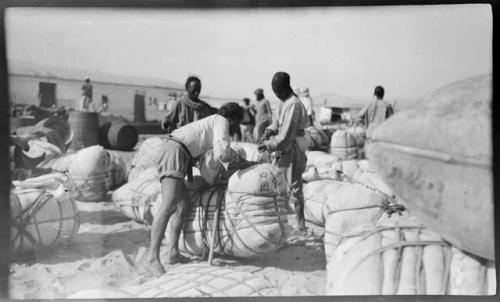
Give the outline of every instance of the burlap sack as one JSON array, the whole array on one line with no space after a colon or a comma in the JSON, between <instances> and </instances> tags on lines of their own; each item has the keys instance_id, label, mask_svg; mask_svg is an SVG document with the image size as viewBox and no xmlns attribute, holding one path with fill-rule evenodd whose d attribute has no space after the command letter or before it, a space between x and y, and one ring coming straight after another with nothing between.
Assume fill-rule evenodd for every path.
<instances>
[{"instance_id":1,"label":"burlap sack","mask_svg":"<svg viewBox=\"0 0 500 302\"><path fill-rule=\"evenodd\" d=\"M375 129L372 136L372 141L367 147L367 156L384 182L393 189L396 194L406 201L405 206L431 229L439 232L445 238L460 248L479 256L494 260L493 185L491 123L491 75L470 78L450 84L439 89L407 110L397 113Z\"/></svg>"}]
</instances>

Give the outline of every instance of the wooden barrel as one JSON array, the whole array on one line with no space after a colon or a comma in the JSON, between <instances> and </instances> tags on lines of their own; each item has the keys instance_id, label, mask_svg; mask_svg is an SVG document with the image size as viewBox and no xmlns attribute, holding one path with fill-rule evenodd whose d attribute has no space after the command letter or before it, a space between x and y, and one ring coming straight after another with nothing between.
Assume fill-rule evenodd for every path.
<instances>
[{"instance_id":1,"label":"wooden barrel","mask_svg":"<svg viewBox=\"0 0 500 302\"><path fill-rule=\"evenodd\" d=\"M99 144L99 124L98 113L94 112L71 111L69 115L68 122L70 126L73 133L73 137L70 149L78 150L90 146Z\"/></svg>"},{"instance_id":2,"label":"wooden barrel","mask_svg":"<svg viewBox=\"0 0 500 302\"><path fill-rule=\"evenodd\" d=\"M12 132L18 128L34 125L36 122L35 118L31 116L20 116L16 117L11 117L10 120L10 131Z\"/></svg>"},{"instance_id":3,"label":"wooden barrel","mask_svg":"<svg viewBox=\"0 0 500 302\"><path fill-rule=\"evenodd\" d=\"M108 149L120 150L125 151L132 150L137 143L138 139L138 133L136 129L132 126L126 123L122 122L109 122L102 125L100 129L100 141L103 146Z\"/></svg>"}]
</instances>

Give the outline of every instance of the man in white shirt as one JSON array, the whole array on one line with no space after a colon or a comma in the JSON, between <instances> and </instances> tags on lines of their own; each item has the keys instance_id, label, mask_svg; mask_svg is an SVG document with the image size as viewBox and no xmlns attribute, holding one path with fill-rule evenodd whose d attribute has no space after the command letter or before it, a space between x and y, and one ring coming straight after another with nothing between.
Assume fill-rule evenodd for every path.
<instances>
[{"instance_id":1,"label":"man in white shirt","mask_svg":"<svg viewBox=\"0 0 500 302\"><path fill-rule=\"evenodd\" d=\"M168 241L168 257L166 261L169 264L184 262L189 260L179 253L178 242L185 218L190 212L190 203L185 190L184 180L186 176L190 177L193 159L197 158L213 148L213 157L219 161L227 169L230 163L240 160L230 146L230 127L235 124L238 128L243 115L242 107L235 103L227 103L220 108L217 113L186 125L173 131L163 145L153 153L148 150L138 150L138 152L150 154L149 158L158 168L160 176L162 201L152 224L150 248L144 268L155 275L164 274L165 270L159 259L160 246L170 217L172 217L171 226Z\"/></svg>"}]
</instances>

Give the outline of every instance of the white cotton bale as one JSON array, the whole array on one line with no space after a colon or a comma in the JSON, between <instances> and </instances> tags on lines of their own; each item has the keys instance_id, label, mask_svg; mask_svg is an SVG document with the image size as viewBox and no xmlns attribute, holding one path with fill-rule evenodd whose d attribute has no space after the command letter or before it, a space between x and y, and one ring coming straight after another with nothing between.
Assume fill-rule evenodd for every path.
<instances>
[{"instance_id":1,"label":"white cotton bale","mask_svg":"<svg viewBox=\"0 0 500 302\"><path fill-rule=\"evenodd\" d=\"M209 297L268 296L279 295L279 291L266 280L248 272L243 272L216 266L211 266L207 264L188 264L170 269L162 276L146 282L140 285L119 288L128 293L131 293L139 298L185 297Z\"/></svg>"},{"instance_id":2,"label":"white cotton bale","mask_svg":"<svg viewBox=\"0 0 500 302\"><path fill-rule=\"evenodd\" d=\"M359 167L358 161L356 160L344 160L334 163L330 168L337 171L341 171L343 175L347 176L348 178L352 178Z\"/></svg>"},{"instance_id":3,"label":"white cotton bale","mask_svg":"<svg viewBox=\"0 0 500 302\"><path fill-rule=\"evenodd\" d=\"M307 159L306 166L309 167L323 168L332 166L332 165L340 160L340 158L326 152L320 151L306 151L306 157Z\"/></svg>"},{"instance_id":4,"label":"white cotton bale","mask_svg":"<svg viewBox=\"0 0 500 302\"><path fill-rule=\"evenodd\" d=\"M115 189L127 182L129 171L130 173L130 166L120 154L119 152L106 150L109 153L111 165L111 185L110 189Z\"/></svg>"},{"instance_id":5,"label":"white cotton bale","mask_svg":"<svg viewBox=\"0 0 500 302\"><path fill-rule=\"evenodd\" d=\"M289 192L288 183L279 168L269 164L259 164L235 173L230 177L225 197L226 198L224 224L229 225L228 236L228 246L232 247L226 251L227 254L238 257L251 257L277 250L281 246L288 235L290 228L287 221Z\"/></svg>"},{"instance_id":6,"label":"white cotton bale","mask_svg":"<svg viewBox=\"0 0 500 302\"><path fill-rule=\"evenodd\" d=\"M112 186L111 180L113 179L112 175L112 169L111 156L102 146L94 145L81 150L75 153L62 156L51 161L45 164L44 167L49 167L59 171L65 171L69 179L71 186L71 193L73 198L79 201L101 201Z\"/></svg>"},{"instance_id":7,"label":"white cotton bale","mask_svg":"<svg viewBox=\"0 0 500 302\"><path fill-rule=\"evenodd\" d=\"M455 295L488 295L496 293L489 287L488 272L491 262L463 253L446 242L437 234L425 228L415 217L407 216L392 215L391 217L385 216L375 224L362 225L349 232L342 235L337 248L331 257L327 265L327 280L326 293L330 295L424 295L428 294Z\"/></svg>"},{"instance_id":8,"label":"white cotton bale","mask_svg":"<svg viewBox=\"0 0 500 302\"><path fill-rule=\"evenodd\" d=\"M391 197L395 197L393 190L384 182L376 172L370 171L364 171L360 168L354 174L352 178L356 182L360 183L381 193Z\"/></svg>"},{"instance_id":9,"label":"white cotton bale","mask_svg":"<svg viewBox=\"0 0 500 302\"><path fill-rule=\"evenodd\" d=\"M150 208L159 205L161 196L160 194L161 190L161 185L158 179L137 179L123 185L119 188L113 191L111 198L114 203L119 209L122 214L135 221L141 223L146 223L151 214Z\"/></svg>"},{"instance_id":10,"label":"white cotton bale","mask_svg":"<svg viewBox=\"0 0 500 302\"><path fill-rule=\"evenodd\" d=\"M342 235L360 225L367 224L374 224L383 214L390 204L389 200L385 197L372 191L362 185L344 182L335 182L329 185L331 188L327 191L328 201L324 210L324 216L325 236L324 240L325 248L325 256L327 261L335 251Z\"/></svg>"},{"instance_id":11,"label":"white cotton bale","mask_svg":"<svg viewBox=\"0 0 500 302\"><path fill-rule=\"evenodd\" d=\"M40 185L41 188L31 188L15 189L11 191L10 196L11 222L11 247L14 252L24 252L33 251L39 249L49 248L57 244L69 241L77 233L79 226L78 209L75 201L71 199L70 194L61 183L57 190L57 194L49 191ZM47 185L53 186L53 182Z\"/></svg>"},{"instance_id":12,"label":"white cotton bale","mask_svg":"<svg viewBox=\"0 0 500 302\"><path fill-rule=\"evenodd\" d=\"M393 115L373 131L370 143L367 147L367 155L377 172L388 185L406 202L405 206L431 229L438 230L443 237L458 247L471 253L491 260L495 259L494 228L494 211L492 159L491 113L492 95L492 75L481 75L452 83L440 88L411 107Z\"/></svg>"},{"instance_id":13,"label":"white cotton bale","mask_svg":"<svg viewBox=\"0 0 500 302\"><path fill-rule=\"evenodd\" d=\"M328 236L328 232L335 233L343 232L359 224L371 221L378 217L389 204L388 200L382 196L358 184L355 184L332 180L319 180L308 183L304 185L304 212L306 220L320 226L325 226L325 242ZM332 216L330 224L326 221L331 218L327 216Z\"/></svg>"},{"instance_id":14,"label":"white cotton bale","mask_svg":"<svg viewBox=\"0 0 500 302\"><path fill-rule=\"evenodd\" d=\"M337 130L332 136L330 142L330 154L338 157L342 160L356 159L358 155L358 145L354 135L350 133L345 130Z\"/></svg>"},{"instance_id":15,"label":"white cotton bale","mask_svg":"<svg viewBox=\"0 0 500 302\"><path fill-rule=\"evenodd\" d=\"M208 248L208 239L212 237L217 200L221 203L220 219L217 228L217 239L215 249L215 253L239 257L253 257L268 253L277 249L282 245L289 232L290 227L287 222L288 206L288 192L285 178L279 169L269 164L260 164L235 173L229 180L228 191L224 186L212 187L203 191L187 189L191 205L191 212L185 223L183 231L179 240L179 249L183 252L193 255L202 255ZM161 188L158 179L144 181L136 181L128 183L112 193L112 198L124 215L138 222L147 223L146 217L157 215L158 206L161 201ZM170 228L170 223L166 231L167 235Z\"/></svg>"},{"instance_id":16,"label":"white cotton bale","mask_svg":"<svg viewBox=\"0 0 500 302\"><path fill-rule=\"evenodd\" d=\"M256 144L245 142L231 142L231 148L236 151L237 151L240 156L248 161L252 161L262 163L270 163L270 155L268 151L262 152L258 152L258 145Z\"/></svg>"}]
</instances>

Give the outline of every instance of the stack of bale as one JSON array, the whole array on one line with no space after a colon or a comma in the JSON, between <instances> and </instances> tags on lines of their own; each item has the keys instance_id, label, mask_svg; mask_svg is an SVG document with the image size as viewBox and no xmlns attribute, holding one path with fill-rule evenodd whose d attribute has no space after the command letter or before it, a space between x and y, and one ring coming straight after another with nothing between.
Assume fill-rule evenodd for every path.
<instances>
[{"instance_id":1,"label":"stack of bale","mask_svg":"<svg viewBox=\"0 0 500 302\"><path fill-rule=\"evenodd\" d=\"M201 158L199 169L195 169L193 183L187 183L187 188L192 206L192 210L179 240L179 249L188 254L200 256L207 252L210 237L216 237L215 253L239 257L253 257L276 250L284 243L290 228L287 221L289 192L287 183L284 176L278 168L266 163L259 164L232 174L225 174L222 165L213 157L213 153L210 151ZM129 182L113 192L112 199L124 215L141 223L150 224L157 213L157 209L161 201L160 183L157 168L142 157L139 151L133 161L133 167L129 175ZM151 150L161 147L162 138L151 138L142 143ZM216 210L217 201L221 201L220 220L215 222L214 214ZM257 147L254 145L244 150L248 154L258 155L251 151ZM168 225L166 233L170 232ZM217 233L213 234L214 228Z\"/></svg>"},{"instance_id":2,"label":"stack of bale","mask_svg":"<svg viewBox=\"0 0 500 302\"><path fill-rule=\"evenodd\" d=\"M13 181L13 188L10 193L11 225L11 242L10 246L13 252L18 253L31 252L52 247L61 243L68 242L77 233L79 226L78 208L75 201L71 198L70 187L67 185L68 181L66 175L59 173L54 173L20 181Z\"/></svg>"},{"instance_id":3,"label":"stack of bale","mask_svg":"<svg viewBox=\"0 0 500 302\"><path fill-rule=\"evenodd\" d=\"M335 295L424 294L484 295L496 293L493 229L493 214L490 122L491 76L478 76L443 87L407 111L398 113L374 130L367 151L370 164L387 187L387 194L392 193L400 197L407 211L400 215L384 213L380 219L359 224L349 230L332 230L327 218L325 230L325 253L328 257L326 293ZM334 225L338 226L338 221L331 221Z\"/></svg>"}]
</instances>

